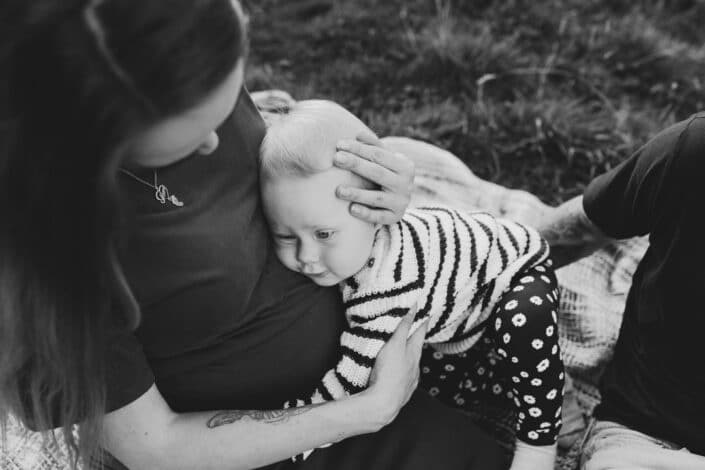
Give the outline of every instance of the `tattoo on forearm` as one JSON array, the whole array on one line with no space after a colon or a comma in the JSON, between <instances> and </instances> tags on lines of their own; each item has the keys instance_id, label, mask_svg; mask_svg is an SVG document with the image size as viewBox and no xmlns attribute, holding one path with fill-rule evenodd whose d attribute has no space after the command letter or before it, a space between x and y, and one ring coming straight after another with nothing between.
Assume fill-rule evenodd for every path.
<instances>
[{"instance_id":1,"label":"tattoo on forearm","mask_svg":"<svg viewBox=\"0 0 705 470\"><path fill-rule=\"evenodd\" d=\"M577 245L595 241L601 238L597 234L594 225L585 217L580 214L571 214L571 216L556 220L551 224L542 230L542 234L551 245Z\"/></svg>"},{"instance_id":2,"label":"tattoo on forearm","mask_svg":"<svg viewBox=\"0 0 705 470\"><path fill-rule=\"evenodd\" d=\"M286 422L292 417L306 413L310 411L318 405L312 405L308 406L278 410L227 410L218 412L208 420L206 424L208 428L213 428L234 423L244 418L248 418L255 421L260 421L269 424L277 424Z\"/></svg>"},{"instance_id":3,"label":"tattoo on forearm","mask_svg":"<svg viewBox=\"0 0 705 470\"><path fill-rule=\"evenodd\" d=\"M560 206L551 211L549 211L537 227L542 236L546 239L552 248L558 245L571 246L592 244L606 240L602 233L587 216L584 211L583 206L582 197L576 197L564 203Z\"/></svg>"},{"instance_id":4,"label":"tattoo on forearm","mask_svg":"<svg viewBox=\"0 0 705 470\"><path fill-rule=\"evenodd\" d=\"M538 228L540 233L547 241L551 248L551 256L557 268L573 262L593 252L610 241L590 220L586 215L582 207L582 198L576 198L565 203L545 218Z\"/></svg>"}]
</instances>

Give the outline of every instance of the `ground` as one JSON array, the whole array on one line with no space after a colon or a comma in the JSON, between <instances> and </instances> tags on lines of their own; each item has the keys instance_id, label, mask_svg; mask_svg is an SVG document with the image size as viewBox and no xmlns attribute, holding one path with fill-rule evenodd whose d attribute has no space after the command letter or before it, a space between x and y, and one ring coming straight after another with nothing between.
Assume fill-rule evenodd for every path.
<instances>
[{"instance_id":1,"label":"ground","mask_svg":"<svg viewBox=\"0 0 705 470\"><path fill-rule=\"evenodd\" d=\"M252 0L245 3L250 14L251 52L246 83L251 90L274 88L285 89L298 99L323 98L335 100L361 117L378 135L404 135L431 142L455 153L480 176L510 187L529 190L551 205L580 193L590 178L619 163L660 129L703 108L705 91L705 3L697 0L652 1L622 0Z\"/></svg>"}]
</instances>

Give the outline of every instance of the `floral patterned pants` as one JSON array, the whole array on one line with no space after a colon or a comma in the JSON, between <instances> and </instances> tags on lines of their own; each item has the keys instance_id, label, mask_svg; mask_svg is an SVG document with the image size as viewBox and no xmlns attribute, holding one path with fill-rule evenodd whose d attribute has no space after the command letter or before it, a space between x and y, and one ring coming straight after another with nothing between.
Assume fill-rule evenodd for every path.
<instances>
[{"instance_id":1,"label":"floral patterned pants","mask_svg":"<svg viewBox=\"0 0 705 470\"><path fill-rule=\"evenodd\" d=\"M518 275L487 321L483 336L472 349L460 354L442 354L427 346L422 357L421 386L446 404L469 411L479 403L489 403L515 410L516 438L532 445L552 445L556 440L561 423L561 407L563 394L564 372L558 342L557 320L558 292L557 282L549 261Z\"/></svg>"}]
</instances>

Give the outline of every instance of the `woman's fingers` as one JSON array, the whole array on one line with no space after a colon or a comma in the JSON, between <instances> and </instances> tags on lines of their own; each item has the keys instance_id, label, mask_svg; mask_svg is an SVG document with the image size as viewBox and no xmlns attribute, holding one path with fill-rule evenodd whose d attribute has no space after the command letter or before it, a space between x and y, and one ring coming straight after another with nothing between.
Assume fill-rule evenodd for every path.
<instances>
[{"instance_id":1,"label":"woman's fingers","mask_svg":"<svg viewBox=\"0 0 705 470\"><path fill-rule=\"evenodd\" d=\"M422 343L426 330L425 323L410 338L409 335L417 310L414 306L405 316L390 339L382 348L378 354L370 376L369 387L365 393L373 397L378 410L379 415L385 423L391 422L401 408L407 403L419 383L419 363Z\"/></svg>"},{"instance_id":2,"label":"woman's fingers","mask_svg":"<svg viewBox=\"0 0 705 470\"><path fill-rule=\"evenodd\" d=\"M413 375L413 385L412 391L415 390L418 385L420 378L420 367L419 365L421 358L427 325L425 321L409 339L407 343L407 355Z\"/></svg>"},{"instance_id":3,"label":"woman's fingers","mask_svg":"<svg viewBox=\"0 0 705 470\"><path fill-rule=\"evenodd\" d=\"M395 223L399 221L403 212L401 214L387 209L376 209L361 204L353 203L350 208L350 212L356 217L370 223L388 225Z\"/></svg>"},{"instance_id":4,"label":"woman's fingers","mask_svg":"<svg viewBox=\"0 0 705 470\"><path fill-rule=\"evenodd\" d=\"M375 135L371 133L364 132L357 135L357 140L365 144L371 145L373 150L378 149L373 154L377 163L391 170L400 175L407 180L408 184L412 185L415 172L415 166L412 160L411 160L403 154L398 152L394 152L387 149L383 141Z\"/></svg>"},{"instance_id":5,"label":"woman's fingers","mask_svg":"<svg viewBox=\"0 0 705 470\"><path fill-rule=\"evenodd\" d=\"M420 358L422 348L424 343L425 337L426 331L427 333L428 322L424 321L408 340L407 349L412 353L414 357Z\"/></svg>"},{"instance_id":6,"label":"woman's fingers","mask_svg":"<svg viewBox=\"0 0 705 470\"><path fill-rule=\"evenodd\" d=\"M376 223L388 225L398 222L402 217L410 201L411 187L404 191L381 190L369 190L348 186L338 186L336 193L339 198L346 200L351 201L350 210L352 214L356 217L371 223Z\"/></svg>"},{"instance_id":7,"label":"woman's fingers","mask_svg":"<svg viewBox=\"0 0 705 470\"><path fill-rule=\"evenodd\" d=\"M357 143L348 150L339 149L335 156L334 161L337 167L349 170L387 190L394 191L401 191L409 182L406 177L383 165L380 161L384 159L379 156L384 152L390 153L372 146Z\"/></svg>"},{"instance_id":8,"label":"woman's fingers","mask_svg":"<svg viewBox=\"0 0 705 470\"><path fill-rule=\"evenodd\" d=\"M393 338L397 338L398 341L402 341L406 342L409 335L409 332L415 316L415 312L412 308L404 317L402 321L397 329L393 335Z\"/></svg>"},{"instance_id":9,"label":"woman's fingers","mask_svg":"<svg viewBox=\"0 0 705 470\"><path fill-rule=\"evenodd\" d=\"M372 207L386 207L393 211L404 210L408 202L404 197L394 193L381 191L358 188L346 186L339 186L336 192L339 198Z\"/></svg>"},{"instance_id":10,"label":"woman's fingers","mask_svg":"<svg viewBox=\"0 0 705 470\"><path fill-rule=\"evenodd\" d=\"M338 143L339 155L343 160L339 166L350 170L378 184L384 188L391 190L409 189L413 182L414 171L414 165L412 161L401 153L391 151L385 148L381 140L372 134L362 133L357 136L357 140L344 140Z\"/></svg>"},{"instance_id":11,"label":"woman's fingers","mask_svg":"<svg viewBox=\"0 0 705 470\"><path fill-rule=\"evenodd\" d=\"M390 192L370 190L352 187L342 186L337 189L337 195L339 198L353 202L351 205L350 210L353 215L372 223L389 224L395 223L405 211L408 204L408 198L398 194Z\"/></svg>"},{"instance_id":12,"label":"woman's fingers","mask_svg":"<svg viewBox=\"0 0 705 470\"><path fill-rule=\"evenodd\" d=\"M399 335L400 338L404 338L406 342L406 354L412 367L417 368L426 334L428 324L427 320L424 320L413 333L409 336L417 312L417 308L412 308L405 316L394 335Z\"/></svg>"},{"instance_id":13,"label":"woman's fingers","mask_svg":"<svg viewBox=\"0 0 705 470\"><path fill-rule=\"evenodd\" d=\"M407 344L407 348L410 354L414 359L415 366L419 363L423 346L427 331L428 327L428 318L423 320L423 321L412 335L408 340ZM417 312L417 308L411 310L415 316Z\"/></svg>"},{"instance_id":14,"label":"woman's fingers","mask_svg":"<svg viewBox=\"0 0 705 470\"><path fill-rule=\"evenodd\" d=\"M408 400L413 392L417 387L420 379L420 369L419 364L421 356L427 328L427 321L424 321L407 341L406 348L406 355L411 376L411 384L407 398ZM412 323L416 313L416 309L412 309Z\"/></svg>"},{"instance_id":15,"label":"woman's fingers","mask_svg":"<svg viewBox=\"0 0 705 470\"><path fill-rule=\"evenodd\" d=\"M377 372L381 373L384 381L397 382L400 384L408 384L407 376L408 372L406 365L407 363L407 340L410 328L413 321L413 312L409 312L403 319L391 337L379 352L372 371L371 382L377 382ZM397 376L395 381L394 376Z\"/></svg>"},{"instance_id":16,"label":"woman's fingers","mask_svg":"<svg viewBox=\"0 0 705 470\"><path fill-rule=\"evenodd\" d=\"M381 189L375 190L366 190L362 193L355 188L341 186L338 191L339 197L351 201L351 211L354 216L372 223L392 224L400 220L409 203L413 187L414 169L413 162L404 155L390 151L384 147L384 143L372 133L366 132L358 135L356 140L343 140L338 143L338 150L334 159L336 166L349 170L378 185Z\"/></svg>"},{"instance_id":17,"label":"woman's fingers","mask_svg":"<svg viewBox=\"0 0 705 470\"><path fill-rule=\"evenodd\" d=\"M413 322L414 312L410 312L406 314L397 328L380 352L380 356L387 353L394 354L392 351L398 351L398 354L404 355L404 351L407 346L407 339L409 336L409 331Z\"/></svg>"},{"instance_id":18,"label":"woman's fingers","mask_svg":"<svg viewBox=\"0 0 705 470\"><path fill-rule=\"evenodd\" d=\"M356 139L359 141L367 144L376 146L381 148L385 147L384 142L373 133L367 131L363 131L356 135Z\"/></svg>"}]
</instances>

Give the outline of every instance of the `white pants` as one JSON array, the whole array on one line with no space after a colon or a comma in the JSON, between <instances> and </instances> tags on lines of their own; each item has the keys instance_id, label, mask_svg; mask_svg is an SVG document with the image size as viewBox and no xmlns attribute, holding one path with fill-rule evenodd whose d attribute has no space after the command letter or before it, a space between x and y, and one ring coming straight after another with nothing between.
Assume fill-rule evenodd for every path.
<instances>
[{"instance_id":1,"label":"white pants","mask_svg":"<svg viewBox=\"0 0 705 470\"><path fill-rule=\"evenodd\" d=\"M705 457L691 453L685 448L672 443L655 438L611 421L602 421L593 419L588 428L582 448L581 463L580 470L705 470Z\"/></svg>"}]
</instances>

